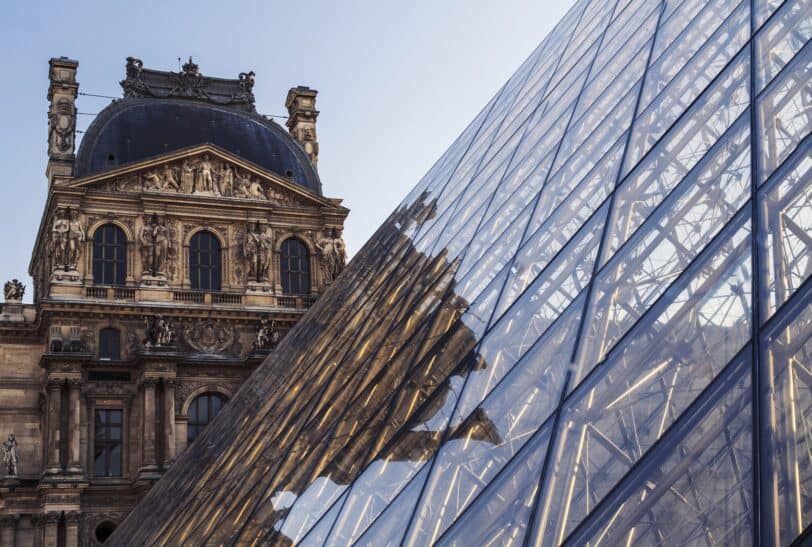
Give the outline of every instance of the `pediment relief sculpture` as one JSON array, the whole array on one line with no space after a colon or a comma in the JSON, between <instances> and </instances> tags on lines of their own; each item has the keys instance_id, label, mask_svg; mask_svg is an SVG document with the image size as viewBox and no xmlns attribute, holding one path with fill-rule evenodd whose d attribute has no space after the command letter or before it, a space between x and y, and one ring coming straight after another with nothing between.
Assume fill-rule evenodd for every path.
<instances>
[{"instance_id":1,"label":"pediment relief sculpture","mask_svg":"<svg viewBox=\"0 0 812 547\"><path fill-rule=\"evenodd\" d=\"M134 173L128 173L103 184L98 188L110 192L146 192L175 193L267 201L280 205L306 205L305 200L291 192L242 168L211 154L205 153L198 156L190 157Z\"/></svg>"}]
</instances>

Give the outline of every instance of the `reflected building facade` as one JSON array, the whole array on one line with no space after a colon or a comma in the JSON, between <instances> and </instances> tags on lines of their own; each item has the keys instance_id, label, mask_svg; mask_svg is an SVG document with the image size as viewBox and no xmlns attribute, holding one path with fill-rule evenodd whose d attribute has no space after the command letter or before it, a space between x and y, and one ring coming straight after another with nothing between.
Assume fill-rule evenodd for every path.
<instances>
[{"instance_id":1,"label":"reflected building facade","mask_svg":"<svg viewBox=\"0 0 812 547\"><path fill-rule=\"evenodd\" d=\"M282 545L447 545L788 544L805 539L812 521L812 431L812 284L812 83L812 4L807 0L580 0L425 176L218 417L145 498L112 537L114 544L247 543Z\"/></svg>"}]
</instances>

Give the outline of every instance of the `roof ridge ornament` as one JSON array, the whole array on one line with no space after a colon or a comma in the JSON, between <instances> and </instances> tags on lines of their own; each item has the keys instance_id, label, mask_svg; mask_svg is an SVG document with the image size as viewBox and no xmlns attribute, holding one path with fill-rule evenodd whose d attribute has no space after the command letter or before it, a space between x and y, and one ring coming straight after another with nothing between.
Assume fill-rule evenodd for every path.
<instances>
[{"instance_id":1,"label":"roof ridge ornament","mask_svg":"<svg viewBox=\"0 0 812 547\"><path fill-rule=\"evenodd\" d=\"M142 60L134 57L126 57L126 78L120 82L124 92L124 99L140 98L157 98L162 99L171 98L190 99L220 106L227 106L255 113L255 98L252 92L256 74L252 71L240 73L237 79L229 79L203 76L199 67L190 55L188 62L182 65L181 72L165 71L144 68Z\"/></svg>"}]
</instances>

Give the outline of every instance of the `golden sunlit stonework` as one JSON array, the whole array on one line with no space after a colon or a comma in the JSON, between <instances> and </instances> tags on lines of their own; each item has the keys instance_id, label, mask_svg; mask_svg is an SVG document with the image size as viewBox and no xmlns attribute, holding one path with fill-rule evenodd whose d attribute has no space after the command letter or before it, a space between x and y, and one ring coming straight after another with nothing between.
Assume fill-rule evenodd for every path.
<instances>
[{"instance_id":1,"label":"golden sunlit stonework","mask_svg":"<svg viewBox=\"0 0 812 547\"><path fill-rule=\"evenodd\" d=\"M341 229L348 212L339 199L324 198L315 168L317 159L315 90L299 86L288 93L289 132L254 111L253 71L232 80L203 76L191 58L178 73L145 69L139 59L128 58L124 92L95 118L76 153L77 62L62 57L50 61L48 195L30 263L34 303L23 304L25 286L16 279L7 283L0 321L0 434L4 440L0 473L0 545L99 545L211 419L342 269L346 258Z\"/></svg>"}]
</instances>

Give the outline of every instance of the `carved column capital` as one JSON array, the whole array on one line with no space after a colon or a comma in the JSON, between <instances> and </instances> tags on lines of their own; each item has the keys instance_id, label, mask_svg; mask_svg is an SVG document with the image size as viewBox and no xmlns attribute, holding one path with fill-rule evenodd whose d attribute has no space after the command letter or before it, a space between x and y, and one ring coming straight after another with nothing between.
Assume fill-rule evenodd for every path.
<instances>
[{"instance_id":1,"label":"carved column capital","mask_svg":"<svg viewBox=\"0 0 812 547\"><path fill-rule=\"evenodd\" d=\"M6 528L13 527L19 519L19 515L13 514L0 514L0 527Z\"/></svg>"},{"instance_id":2,"label":"carved column capital","mask_svg":"<svg viewBox=\"0 0 812 547\"><path fill-rule=\"evenodd\" d=\"M70 511L65 514L66 524L77 524L81 522L82 516L80 512L76 511Z\"/></svg>"},{"instance_id":3,"label":"carved column capital","mask_svg":"<svg viewBox=\"0 0 812 547\"><path fill-rule=\"evenodd\" d=\"M49 392L62 390L61 389L65 381L60 379L49 378L46 384L46 388Z\"/></svg>"},{"instance_id":4,"label":"carved column capital","mask_svg":"<svg viewBox=\"0 0 812 547\"><path fill-rule=\"evenodd\" d=\"M147 377L140 380L139 385L143 388L155 389L155 388L159 382L159 378L151 377Z\"/></svg>"}]
</instances>

